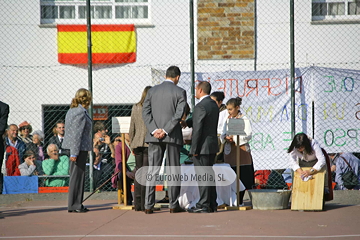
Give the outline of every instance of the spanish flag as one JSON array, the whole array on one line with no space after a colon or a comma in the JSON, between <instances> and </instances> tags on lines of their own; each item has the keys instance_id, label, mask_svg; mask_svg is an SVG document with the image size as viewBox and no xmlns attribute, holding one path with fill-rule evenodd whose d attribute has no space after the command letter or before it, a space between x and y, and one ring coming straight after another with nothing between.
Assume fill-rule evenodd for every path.
<instances>
[{"instance_id":1,"label":"spanish flag","mask_svg":"<svg viewBox=\"0 0 360 240\"><path fill-rule=\"evenodd\" d=\"M135 27L132 23L131 25L91 25L92 49L92 62L95 64L108 64L131 63L136 62L136 40ZM57 25L58 35L58 59L59 63L68 64L87 64L88 60L87 53L87 25Z\"/></svg>"}]
</instances>

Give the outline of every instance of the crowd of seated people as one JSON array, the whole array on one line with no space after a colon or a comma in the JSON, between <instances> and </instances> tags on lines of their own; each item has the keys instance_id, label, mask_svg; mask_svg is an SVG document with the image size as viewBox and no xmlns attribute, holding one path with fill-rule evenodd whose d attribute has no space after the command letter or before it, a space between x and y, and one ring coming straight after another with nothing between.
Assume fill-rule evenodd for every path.
<instances>
[{"instance_id":1,"label":"crowd of seated people","mask_svg":"<svg viewBox=\"0 0 360 240\"><path fill-rule=\"evenodd\" d=\"M30 123L25 121L18 125L14 124L9 124L2 138L5 144L5 151L3 164L0 168L4 176L28 176L37 175L39 178L39 186L52 187L63 187L69 185L69 161L70 153L68 149L62 149L62 143L65 132L65 122L62 120L58 120L55 125L52 132L54 134L45 142L45 134L40 130L34 131ZM93 189L100 186L105 178L110 178L114 169L115 159L115 140L121 138L117 135L111 139L103 122L99 121L94 124L94 163L93 167L94 181ZM109 182L107 188L111 190L111 182Z\"/></svg>"},{"instance_id":2,"label":"crowd of seated people","mask_svg":"<svg viewBox=\"0 0 360 240\"><path fill-rule=\"evenodd\" d=\"M4 176L27 176L36 175L44 177L43 186L56 187L68 186L69 164L69 151L60 147L64 136L65 123L61 120L56 122L53 131L54 135L50 138L48 142L44 143L45 136L43 132L39 130L32 131L32 125L26 121L18 125L14 124L9 125L3 137L6 149L2 169ZM95 179L93 189L97 188L101 184L101 180L104 176L103 169L108 165L110 175L106 173L106 177L111 176L112 167L115 163L115 148L120 138L119 134L111 140L108 134L103 122L97 122L94 126L94 171ZM333 182L336 190L360 189L360 184L350 188L344 185L343 176L346 172L352 171L357 175L360 183L360 159L351 153L346 152L342 153L328 153L331 160L331 169ZM286 183L291 183L292 173L287 168L285 171L259 170L255 171L255 184L254 188L287 188ZM272 182L274 178L276 181Z\"/></svg>"},{"instance_id":3,"label":"crowd of seated people","mask_svg":"<svg viewBox=\"0 0 360 240\"><path fill-rule=\"evenodd\" d=\"M1 136L5 144L5 154L3 164L0 169L5 176L31 176L36 175L44 179L40 185L52 187L57 187L68 186L69 166L69 153L65 150L61 151L61 146L62 138L64 135L64 121L57 121L55 128L57 130L54 135L47 144L44 143L45 135L41 130L32 131L32 126L26 120L18 125L14 124L9 124L3 136Z\"/></svg>"}]
</instances>

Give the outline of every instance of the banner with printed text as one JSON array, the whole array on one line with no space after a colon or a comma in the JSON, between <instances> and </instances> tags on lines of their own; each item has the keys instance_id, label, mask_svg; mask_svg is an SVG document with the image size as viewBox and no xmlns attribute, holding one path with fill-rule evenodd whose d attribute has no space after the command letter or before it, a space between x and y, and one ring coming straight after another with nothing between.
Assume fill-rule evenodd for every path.
<instances>
[{"instance_id":1,"label":"banner with printed text","mask_svg":"<svg viewBox=\"0 0 360 240\"><path fill-rule=\"evenodd\" d=\"M212 86L212 91L223 91L225 95L224 104L231 98L242 97L241 111L250 119L252 128L252 139L250 143L255 169L283 169L288 167L288 158L287 149L291 142L291 113L295 110L295 119L296 133L304 132L318 141L327 152L360 152L360 71L353 70L309 67L296 69L295 74L295 109L291 109L291 82L289 69L262 71L233 71L196 73L194 81L209 81ZM191 102L191 78L190 73L182 73L178 86L186 89L189 105ZM152 69L153 84L159 84L164 80L165 70Z\"/></svg>"}]
</instances>

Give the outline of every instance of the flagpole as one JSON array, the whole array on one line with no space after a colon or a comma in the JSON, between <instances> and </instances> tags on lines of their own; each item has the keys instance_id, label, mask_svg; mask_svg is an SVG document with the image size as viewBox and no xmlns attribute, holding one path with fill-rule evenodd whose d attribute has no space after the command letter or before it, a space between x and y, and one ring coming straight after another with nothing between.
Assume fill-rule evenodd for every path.
<instances>
[{"instance_id":1,"label":"flagpole","mask_svg":"<svg viewBox=\"0 0 360 240\"><path fill-rule=\"evenodd\" d=\"M88 59L88 89L91 93L92 97L89 109L89 114L92 120L93 118L93 98L92 77L92 51L91 30L91 13L90 0L86 0L86 7L87 27L87 39ZM92 150L89 156L89 160L90 164L89 168L90 188L90 192L94 191L93 190L93 154L93 150ZM91 131L91 139L93 139L93 131Z\"/></svg>"}]
</instances>

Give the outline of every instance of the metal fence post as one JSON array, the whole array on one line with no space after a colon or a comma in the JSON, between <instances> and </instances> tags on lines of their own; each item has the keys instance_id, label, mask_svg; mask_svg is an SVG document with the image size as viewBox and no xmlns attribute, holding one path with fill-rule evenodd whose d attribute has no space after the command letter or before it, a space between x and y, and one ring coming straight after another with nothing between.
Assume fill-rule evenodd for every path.
<instances>
[{"instance_id":1,"label":"metal fence post","mask_svg":"<svg viewBox=\"0 0 360 240\"><path fill-rule=\"evenodd\" d=\"M92 51L91 30L91 17L90 0L86 0L86 5L87 25L87 39L88 59L88 88L92 95L91 104L90 103L89 113L92 120L93 118L93 97L92 76ZM93 167L92 169L93 163L93 153L92 155L93 150L92 150L89 157L89 163L90 161L89 170L90 190L91 193L93 190ZM93 139L93 131L91 131L91 139Z\"/></svg>"}]
</instances>

